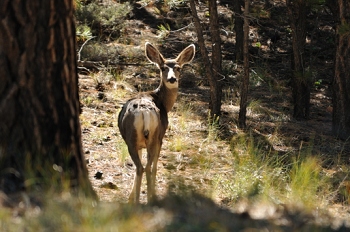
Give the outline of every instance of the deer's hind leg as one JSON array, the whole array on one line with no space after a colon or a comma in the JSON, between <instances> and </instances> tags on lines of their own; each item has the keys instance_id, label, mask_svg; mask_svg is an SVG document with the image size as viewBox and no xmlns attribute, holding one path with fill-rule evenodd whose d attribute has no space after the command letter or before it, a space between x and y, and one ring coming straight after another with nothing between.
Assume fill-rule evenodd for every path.
<instances>
[{"instance_id":1,"label":"deer's hind leg","mask_svg":"<svg viewBox=\"0 0 350 232\"><path fill-rule=\"evenodd\" d=\"M160 145L159 141L154 141L154 142L150 144L147 148L147 163L145 168L147 183L147 192L148 202L150 202L155 199L156 194L155 193L155 187L157 168L157 164L161 148L161 143Z\"/></svg>"},{"instance_id":2,"label":"deer's hind leg","mask_svg":"<svg viewBox=\"0 0 350 232\"><path fill-rule=\"evenodd\" d=\"M140 195L140 191L144 169L141 162L142 154L142 149L138 150L132 147L131 149L129 146L129 152L132 159L135 164L136 168L136 172L133 187L129 197L129 203L139 203Z\"/></svg>"}]
</instances>

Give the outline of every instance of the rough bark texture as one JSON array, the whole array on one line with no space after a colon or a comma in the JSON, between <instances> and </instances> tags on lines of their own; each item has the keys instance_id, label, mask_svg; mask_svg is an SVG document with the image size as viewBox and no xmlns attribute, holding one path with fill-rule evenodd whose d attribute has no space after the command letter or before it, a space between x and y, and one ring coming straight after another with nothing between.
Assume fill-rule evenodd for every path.
<instances>
[{"instance_id":1,"label":"rough bark texture","mask_svg":"<svg viewBox=\"0 0 350 232\"><path fill-rule=\"evenodd\" d=\"M79 117L78 79L76 69L75 40L75 30L72 0L32 0L28 1L10 0L2 0L0 4L0 171L0 190L11 193L28 188L28 179L35 180L33 185L55 184L58 186L69 183L70 187L79 187L91 194L92 189L88 179L87 171L81 145L81 135Z\"/></svg>"},{"instance_id":2,"label":"rough bark texture","mask_svg":"<svg viewBox=\"0 0 350 232\"><path fill-rule=\"evenodd\" d=\"M218 34L214 36L214 41L212 37L213 49L213 56L215 56L211 63L210 61L207 50L205 46L205 43L202 31L203 31L198 16L194 0L190 0L190 6L194 23L196 30L198 42L200 48L200 52L205 66L206 76L209 82L210 88L210 98L211 96L210 108L211 116L216 117L220 115L221 105L221 87L219 82L217 78L220 74L221 70L221 57L220 38L215 37L216 36L220 36L218 31L219 27L213 29L211 28L211 33L213 33L216 29ZM211 27L216 25L218 25L218 20L215 25L211 23ZM215 6L210 5L216 9L216 4L215 2ZM216 13L216 18L218 18L217 15L217 10ZM212 62L215 62L215 67L214 65ZM217 57L220 55L220 58Z\"/></svg>"},{"instance_id":3,"label":"rough bark texture","mask_svg":"<svg viewBox=\"0 0 350 232\"><path fill-rule=\"evenodd\" d=\"M245 0L244 15L244 39L243 48L244 70L244 75L241 86L241 95L240 104L239 119L239 123L238 123L240 128L245 128L246 126L246 112L248 95L249 81L249 17L248 19L249 14L249 10L250 0Z\"/></svg>"},{"instance_id":4,"label":"rough bark texture","mask_svg":"<svg viewBox=\"0 0 350 232\"><path fill-rule=\"evenodd\" d=\"M332 127L334 135L335 135L342 139L349 139L350 137L350 67L350 4L348 0L338 0L338 10L334 10L336 21L340 23L337 25L336 34L336 47L335 70L334 78L333 83L333 120Z\"/></svg>"},{"instance_id":5,"label":"rough bark texture","mask_svg":"<svg viewBox=\"0 0 350 232\"><path fill-rule=\"evenodd\" d=\"M287 0L288 14L292 31L292 39L293 55L291 59L292 69L293 72L292 77L292 92L294 108L293 117L297 119L308 119L310 115L310 86L311 80L305 72L304 58L303 57L305 44L306 34L306 15L308 7L307 6L306 0Z\"/></svg>"},{"instance_id":6,"label":"rough bark texture","mask_svg":"<svg viewBox=\"0 0 350 232\"><path fill-rule=\"evenodd\" d=\"M243 60L243 43L244 39L243 32L243 23L244 23L242 10L242 6L243 4L241 0L234 0L233 2L233 6L234 16L233 16L235 24L234 28L236 35L235 54L236 62L237 62L241 63Z\"/></svg>"}]
</instances>

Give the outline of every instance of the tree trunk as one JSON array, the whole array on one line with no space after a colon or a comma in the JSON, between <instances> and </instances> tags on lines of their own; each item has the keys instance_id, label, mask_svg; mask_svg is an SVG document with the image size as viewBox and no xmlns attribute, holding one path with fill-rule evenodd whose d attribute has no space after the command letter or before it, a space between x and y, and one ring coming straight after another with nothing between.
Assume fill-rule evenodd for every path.
<instances>
[{"instance_id":1,"label":"tree trunk","mask_svg":"<svg viewBox=\"0 0 350 232\"><path fill-rule=\"evenodd\" d=\"M210 27L212 46L212 67L214 76L212 77L214 82L216 82L216 86L213 100L212 109L212 116L215 118L221 115L221 106L222 88L221 84L220 79L222 79L222 60L221 45L221 41L219 28L219 23L216 0L209 0Z\"/></svg>"},{"instance_id":2,"label":"tree trunk","mask_svg":"<svg viewBox=\"0 0 350 232\"><path fill-rule=\"evenodd\" d=\"M241 63L243 60L243 43L244 39L243 32L243 13L241 8L243 4L241 0L234 0L233 3L233 7L234 15L232 16L234 19L235 24L234 28L236 35L235 54L235 58L237 63Z\"/></svg>"},{"instance_id":3,"label":"tree trunk","mask_svg":"<svg viewBox=\"0 0 350 232\"><path fill-rule=\"evenodd\" d=\"M293 117L299 120L302 119L308 119L310 115L310 89L311 81L305 71L304 66L304 58L303 58L306 35L306 16L307 8L306 0L287 0L288 14L292 31L292 39L293 55L291 60L292 72L292 92L294 108Z\"/></svg>"},{"instance_id":4,"label":"tree trunk","mask_svg":"<svg viewBox=\"0 0 350 232\"><path fill-rule=\"evenodd\" d=\"M350 31L349 27L350 23L350 4L348 0L338 0L338 10L334 12L335 14L336 21L339 22L336 29L336 47L335 70L333 84L333 117L332 128L334 135L340 138L345 140L350 138L350 67Z\"/></svg>"},{"instance_id":5,"label":"tree trunk","mask_svg":"<svg viewBox=\"0 0 350 232\"><path fill-rule=\"evenodd\" d=\"M221 87L219 82L217 78L221 71L221 50L220 45L215 45L213 40L213 54L214 58L210 61L207 50L205 46L205 43L202 31L202 27L198 16L194 0L190 0L190 6L194 23L196 30L198 42L200 49L201 54L204 64L206 73L205 74L209 82L210 88L210 102L209 104L211 117L216 117L220 116L221 106ZM212 62L215 62L215 68ZM220 40L216 43L220 44ZM218 58L218 54L220 54L220 58ZM216 37L214 40L218 40ZM217 26L216 31L219 27ZM216 16L217 18L217 11Z\"/></svg>"},{"instance_id":6,"label":"tree trunk","mask_svg":"<svg viewBox=\"0 0 350 232\"><path fill-rule=\"evenodd\" d=\"M79 118L79 111L78 80L76 68L75 29L72 0L51 1L45 0L17 1L5 1L0 1L0 124L0 190L8 194L39 187L42 189L51 188L61 189L67 185L76 190L83 190L88 196L95 196L88 178L81 142L81 134Z\"/></svg>"},{"instance_id":7,"label":"tree trunk","mask_svg":"<svg viewBox=\"0 0 350 232\"><path fill-rule=\"evenodd\" d=\"M249 10L250 0L245 0L244 15L244 40L243 47L244 69L244 75L241 86L241 95L240 104L239 119L238 121L239 127L243 129L246 128L246 112L248 95L249 83L249 17L248 19L249 14Z\"/></svg>"}]
</instances>

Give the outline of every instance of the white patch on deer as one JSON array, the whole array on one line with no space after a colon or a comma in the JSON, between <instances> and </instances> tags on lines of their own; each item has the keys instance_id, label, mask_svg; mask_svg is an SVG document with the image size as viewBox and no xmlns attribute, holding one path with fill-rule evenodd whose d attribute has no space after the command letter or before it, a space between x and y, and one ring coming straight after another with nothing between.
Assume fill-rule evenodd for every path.
<instances>
[{"instance_id":1,"label":"white patch on deer","mask_svg":"<svg viewBox=\"0 0 350 232\"><path fill-rule=\"evenodd\" d=\"M158 127L160 123L160 120L158 112L157 113L156 109L152 109L154 110L147 110L143 111L144 124L143 131L142 130L143 135L146 140L149 140L153 139L153 136Z\"/></svg>"},{"instance_id":2,"label":"white patch on deer","mask_svg":"<svg viewBox=\"0 0 350 232\"><path fill-rule=\"evenodd\" d=\"M144 124L143 113L142 111L139 111L134 113L134 127L136 131L136 138L137 136L136 146L138 150L146 147L145 139L143 133ZM130 129L132 129L131 127Z\"/></svg>"},{"instance_id":3,"label":"white patch on deer","mask_svg":"<svg viewBox=\"0 0 350 232\"><path fill-rule=\"evenodd\" d=\"M167 76L167 80L165 82L164 80L165 86L169 89L178 88L179 86L177 75L175 73L173 68L168 68ZM176 80L173 83L169 81L172 79Z\"/></svg>"},{"instance_id":4,"label":"white patch on deer","mask_svg":"<svg viewBox=\"0 0 350 232\"><path fill-rule=\"evenodd\" d=\"M152 139L153 139L153 135L160 123L160 120L157 108L151 109L147 109L143 108L145 109L140 109L140 111L135 114L134 127L137 133L137 145L138 149L145 148L146 148L147 140Z\"/></svg>"}]
</instances>

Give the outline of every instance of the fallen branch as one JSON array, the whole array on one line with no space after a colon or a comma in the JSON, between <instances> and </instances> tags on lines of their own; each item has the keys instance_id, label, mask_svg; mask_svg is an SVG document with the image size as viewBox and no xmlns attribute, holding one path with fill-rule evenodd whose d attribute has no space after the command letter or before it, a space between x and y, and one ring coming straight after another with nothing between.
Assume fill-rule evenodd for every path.
<instances>
[{"instance_id":1,"label":"fallen branch","mask_svg":"<svg viewBox=\"0 0 350 232\"><path fill-rule=\"evenodd\" d=\"M110 61L79 61L78 59L77 63L78 65L78 69L88 69L99 70L103 68L109 67L128 66L147 66L152 64L133 63L112 62Z\"/></svg>"},{"instance_id":2,"label":"fallen branch","mask_svg":"<svg viewBox=\"0 0 350 232\"><path fill-rule=\"evenodd\" d=\"M82 55L80 55L83 48L88 41L96 37L94 36L90 38L85 41L82 45L78 52L78 58L77 56L78 60L79 62L81 59L80 60L81 56Z\"/></svg>"}]
</instances>

